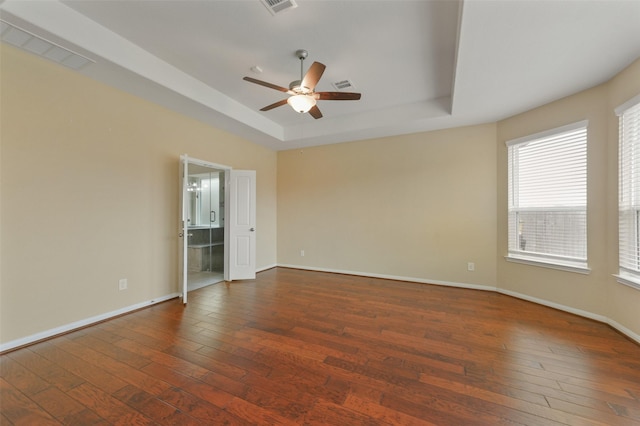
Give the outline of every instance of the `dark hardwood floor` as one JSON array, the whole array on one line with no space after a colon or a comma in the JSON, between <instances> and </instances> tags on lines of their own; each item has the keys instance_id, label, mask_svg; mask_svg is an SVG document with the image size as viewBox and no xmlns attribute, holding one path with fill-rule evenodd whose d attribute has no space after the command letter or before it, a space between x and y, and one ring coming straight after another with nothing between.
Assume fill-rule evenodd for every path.
<instances>
[{"instance_id":1,"label":"dark hardwood floor","mask_svg":"<svg viewBox=\"0 0 640 426\"><path fill-rule=\"evenodd\" d=\"M640 425L640 346L603 324L496 293L279 268L260 273L257 280L229 284L221 283L192 292L187 308L176 299L0 356L1 423L21 425L94 425L111 424L134 425L266 425L289 424L328 425L491 425L514 424L537 425Z\"/></svg>"}]
</instances>

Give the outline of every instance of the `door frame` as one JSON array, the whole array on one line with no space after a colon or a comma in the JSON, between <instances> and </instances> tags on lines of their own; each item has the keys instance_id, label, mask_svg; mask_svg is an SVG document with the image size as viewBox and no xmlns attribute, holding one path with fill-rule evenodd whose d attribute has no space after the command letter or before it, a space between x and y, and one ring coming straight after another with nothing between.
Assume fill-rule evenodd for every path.
<instances>
[{"instance_id":1,"label":"door frame","mask_svg":"<svg viewBox=\"0 0 640 426\"><path fill-rule=\"evenodd\" d=\"M229 215L229 191L230 187L229 183L232 167L225 165L206 161L191 157L186 154L180 155L180 167L182 184L180 187L181 194L180 219L181 224L180 229L181 241L179 240L181 267L182 296L184 305L187 303L187 276L188 272L187 257L188 231L188 204L186 187L188 179L188 172L189 164L192 164L219 170L224 171L224 210L225 214L224 239L224 252L223 256L224 268L224 280L229 281L229 227L226 222Z\"/></svg>"}]
</instances>

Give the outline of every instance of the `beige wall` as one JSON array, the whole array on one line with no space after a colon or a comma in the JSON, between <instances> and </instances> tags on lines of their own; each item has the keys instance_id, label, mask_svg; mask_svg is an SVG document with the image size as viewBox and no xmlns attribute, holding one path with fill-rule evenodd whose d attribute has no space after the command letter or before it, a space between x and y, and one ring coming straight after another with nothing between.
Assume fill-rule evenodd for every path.
<instances>
[{"instance_id":1,"label":"beige wall","mask_svg":"<svg viewBox=\"0 0 640 426\"><path fill-rule=\"evenodd\" d=\"M498 165L498 281L499 288L611 319L640 335L640 292L617 283L611 274L617 273L617 121L612 109L640 92L640 61L636 61L633 65L607 83L499 122L497 127ZM504 258L507 252L507 152L505 141L585 119L588 120L588 262L591 272L587 275L507 262Z\"/></svg>"},{"instance_id":2,"label":"beige wall","mask_svg":"<svg viewBox=\"0 0 640 426\"><path fill-rule=\"evenodd\" d=\"M86 78L75 72L2 44L1 55L1 230L2 260L0 278L0 341L4 343L167 295L178 291L178 168L180 154L187 153L193 157L242 169L257 170L257 263L259 268L274 265L276 261L276 153L267 149ZM129 290L118 291L119 278L128 278Z\"/></svg>"},{"instance_id":3,"label":"beige wall","mask_svg":"<svg viewBox=\"0 0 640 426\"><path fill-rule=\"evenodd\" d=\"M496 128L494 124L485 125L278 152L278 264L455 283L496 286ZM467 262L475 262L475 272L467 272ZM300 250L305 250L305 257L300 256Z\"/></svg>"}]
</instances>

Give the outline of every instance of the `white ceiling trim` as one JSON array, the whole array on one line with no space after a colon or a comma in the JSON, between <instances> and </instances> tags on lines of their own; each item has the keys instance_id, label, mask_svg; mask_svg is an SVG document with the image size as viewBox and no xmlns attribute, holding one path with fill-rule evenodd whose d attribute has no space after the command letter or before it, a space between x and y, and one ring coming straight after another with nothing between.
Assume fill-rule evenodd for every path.
<instances>
[{"instance_id":1,"label":"white ceiling trim","mask_svg":"<svg viewBox=\"0 0 640 426\"><path fill-rule=\"evenodd\" d=\"M36 2L9 0L0 4L3 15L8 22L16 21L11 16L38 27L27 29L34 32L44 30L59 37L67 43L71 43L91 53L93 57L100 56L96 61L107 61L200 104L241 122L267 135L283 141L284 129L272 121L169 64L161 60L115 33L89 19L58 1L53 0Z\"/></svg>"}]
</instances>

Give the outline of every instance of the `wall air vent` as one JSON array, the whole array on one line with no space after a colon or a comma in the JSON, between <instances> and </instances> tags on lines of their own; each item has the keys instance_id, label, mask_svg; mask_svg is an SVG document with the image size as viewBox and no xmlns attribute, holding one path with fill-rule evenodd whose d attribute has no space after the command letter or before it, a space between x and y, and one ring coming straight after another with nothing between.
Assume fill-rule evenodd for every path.
<instances>
[{"instance_id":1,"label":"wall air vent","mask_svg":"<svg viewBox=\"0 0 640 426\"><path fill-rule=\"evenodd\" d=\"M56 44L4 21L0 20L0 32L2 41L66 66L75 70L79 70L88 64L95 63L95 61Z\"/></svg>"},{"instance_id":2,"label":"wall air vent","mask_svg":"<svg viewBox=\"0 0 640 426\"><path fill-rule=\"evenodd\" d=\"M342 81L334 82L332 83L333 87L337 90L350 90L354 89L354 86L350 80L340 80Z\"/></svg>"},{"instance_id":3,"label":"wall air vent","mask_svg":"<svg viewBox=\"0 0 640 426\"><path fill-rule=\"evenodd\" d=\"M264 4L267 9L273 15L275 15L289 9L296 8L298 4L293 0L260 0L261 3Z\"/></svg>"}]
</instances>

